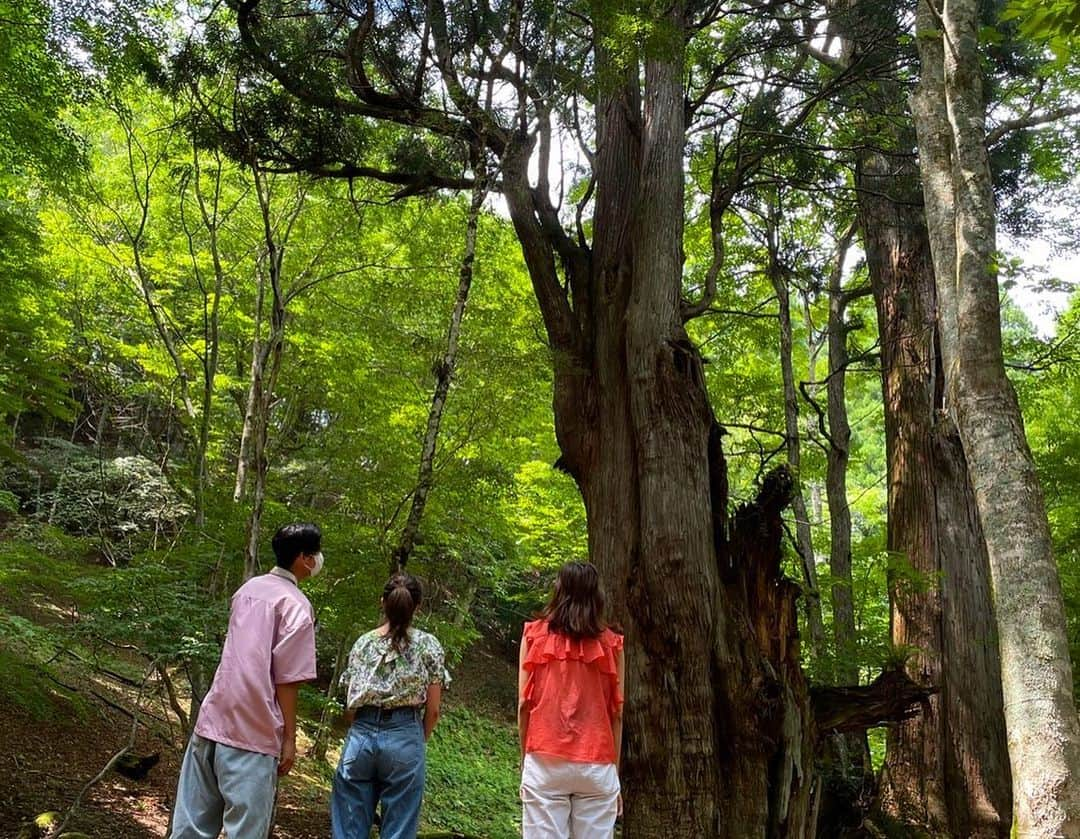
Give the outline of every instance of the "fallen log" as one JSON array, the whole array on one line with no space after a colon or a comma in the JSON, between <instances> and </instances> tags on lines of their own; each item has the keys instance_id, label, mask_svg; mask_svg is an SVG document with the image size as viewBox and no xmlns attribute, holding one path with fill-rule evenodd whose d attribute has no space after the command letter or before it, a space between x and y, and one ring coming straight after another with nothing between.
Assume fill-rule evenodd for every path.
<instances>
[{"instance_id":1,"label":"fallen log","mask_svg":"<svg viewBox=\"0 0 1080 839\"><path fill-rule=\"evenodd\" d=\"M811 687L810 692L812 711L819 734L863 732L870 728L901 721L918 715L930 696L939 691L936 686L921 686L912 681L901 668L884 670L873 682L864 686Z\"/></svg>"}]
</instances>

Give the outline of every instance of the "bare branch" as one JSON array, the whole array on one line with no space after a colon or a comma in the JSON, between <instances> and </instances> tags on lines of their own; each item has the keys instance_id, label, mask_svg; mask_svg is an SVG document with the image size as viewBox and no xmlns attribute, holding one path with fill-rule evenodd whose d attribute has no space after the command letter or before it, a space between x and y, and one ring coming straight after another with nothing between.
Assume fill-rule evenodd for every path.
<instances>
[{"instance_id":1,"label":"bare branch","mask_svg":"<svg viewBox=\"0 0 1080 839\"><path fill-rule=\"evenodd\" d=\"M1075 104L1037 113L1029 113L1022 117L1003 122L986 135L986 146L992 147L1008 134L1014 131L1043 126L1080 113L1080 104Z\"/></svg>"}]
</instances>

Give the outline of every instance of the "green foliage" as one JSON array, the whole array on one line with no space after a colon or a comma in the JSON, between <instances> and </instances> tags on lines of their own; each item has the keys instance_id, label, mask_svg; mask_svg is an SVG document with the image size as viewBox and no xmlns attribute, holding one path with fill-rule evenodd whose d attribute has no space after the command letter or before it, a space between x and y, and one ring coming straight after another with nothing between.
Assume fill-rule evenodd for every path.
<instances>
[{"instance_id":1,"label":"green foliage","mask_svg":"<svg viewBox=\"0 0 1080 839\"><path fill-rule=\"evenodd\" d=\"M73 76L59 57L62 53L53 28L53 7L37 0L0 0L0 130L0 301L0 421L29 409L67 416L69 406L64 388L62 358L56 358L57 334L63 327L55 308L56 286L41 268L42 253L35 213L40 183L61 190L82 161L76 137L61 116L71 96ZM0 438L0 455L7 444Z\"/></svg>"},{"instance_id":2,"label":"green foliage","mask_svg":"<svg viewBox=\"0 0 1080 839\"><path fill-rule=\"evenodd\" d=\"M1028 323L1014 319L1009 341L1022 368L1013 375L1024 414L1027 434L1042 482L1064 596L1075 686L1080 696L1080 539L1080 425L1076 422L1080 413L1080 295L1074 294L1069 307L1058 320L1054 339L1039 341Z\"/></svg>"},{"instance_id":3,"label":"green foliage","mask_svg":"<svg viewBox=\"0 0 1080 839\"><path fill-rule=\"evenodd\" d=\"M61 642L55 631L41 626L34 622L0 608L0 704L7 704L18 708L36 720L44 720L57 716L85 717L87 709L85 701L77 692L68 690L52 677L48 663L54 658Z\"/></svg>"},{"instance_id":4,"label":"green foliage","mask_svg":"<svg viewBox=\"0 0 1080 839\"><path fill-rule=\"evenodd\" d=\"M62 120L62 111L71 94L73 77L59 59L60 49L54 38L51 5L34 0L0 0L0 64L4 69L0 82L0 173L33 172L47 179L58 181L79 164L79 151L73 133Z\"/></svg>"},{"instance_id":5,"label":"green foliage","mask_svg":"<svg viewBox=\"0 0 1080 839\"><path fill-rule=\"evenodd\" d=\"M1003 21L1018 21L1021 35L1033 41L1047 45L1053 52L1060 63L1064 64L1071 58L1076 39L1080 32L1080 4L1072 0L1010 0L1002 16Z\"/></svg>"},{"instance_id":6,"label":"green foliage","mask_svg":"<svg viewBox=\"0 0 1080 839\"><path fill-rule=\"evenodd\" d=\"M0 595L19 592L20 596L12 601L13 605L26 604L29 599L38 594L58 601L69 602L74 598L72 583L77 578L105 573L105 569L85 560L98 557L90 540L69 535L58 529L35 521L19 518L5 527L0 536Z\"/></svg>"},{"instance_id":7,"label":"green foliage","mask_svg":"<svg viewBox=\"0 0 1080 839\"><path fill-rule=\"evenodd\" d=\"M18 497L13 493L5 489L0 489L0 514L14 514L18 512L20 506Z\"/></svg>"},{"instance_id":8,"label":"green foliage","mask_svg":"<svg viewBox=\"0 0 1080 839\"><path fill-rule=\"evenodd\" d=\"M65 320L58 310L58 293L42 265L42 244L27 183L19 183L0 174L0 296L5 302L0 309L0 421L29 410L70 418L71 405L63 375L64 343L60 336L65 330ZM9 446L0 438L0 455Z\"/></svg>"},{"instance_id":9,"label":"green foliage","mask_svg":"<svg viewBox=\"0 0 1080 839\"><path fill-rule=\"evenodd\" d=\"M489 720L463 709L450 709L445 713L428 745L427 768L423 821L432 827L459 831L492 839L511 839L520 835L519 772L519 757L515 730L510 725Z\"/></svg>"},{"instance_id":10,"label":"green foliage","mask_svg":"<svg viewBox=\"0 0 1080 839\"><path fill-rule=\"evenodd\" d=\"M200 585L212 564L211 556L198 558L190 551L186 556L170 555L142 558L109 574L78 580L74 588L90 606L75 630L91 647L106 642L132 644L142 654L163 664L198 664L209 670L216 665L227 620L227 604L223 598L209 600Z\"/></svg>"},{"instance_id":11,"label":"green foliage","mask_svg":"<svg viewBox=\"0 0 1080 839\"><path fill-rule=\"evenodd\" d=\"M158 464L138 455L107 458L89 449L57 438L42 438L35 448L24 451L26 468L10 470L6 483L19 492L24 502L40 517L76 535L106 534L113 543L127 544L137 535L175 532L180 522L190 514L190 510L167 480Z\"/></svg>"},{"instance_id":12,"label":"green foliage","mask_svg":"<svg viewBox=\"0 0 1080 839\"><path fill-rule=\"evenodd\" d=\"M19 708L37 720L41 721L60 714L70 712L70 707L61 705L62 698L55 689L47 686L45 678L40 670L22 656L13 653L5 647L0 647L0 702Z\"/></svg>"}]
</instances>

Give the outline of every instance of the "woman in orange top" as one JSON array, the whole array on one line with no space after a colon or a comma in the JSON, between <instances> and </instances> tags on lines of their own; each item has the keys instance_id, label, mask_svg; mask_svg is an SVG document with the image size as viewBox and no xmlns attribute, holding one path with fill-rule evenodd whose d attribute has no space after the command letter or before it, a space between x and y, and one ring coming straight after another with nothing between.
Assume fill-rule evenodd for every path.
<instances>
[{"instance_id":1,"label":"woman in orange top","mask_svg":"<svg viewBox=\"0 0 1080 839\"><path fill-rule=\"evenodd\" d=\"M552 598L538 619L525 624L519 659L519 697L518 716L523 760L521 789L524 839L610 839L621 804L618 771L621 749L624 675L622 638L603 622L604 601L597 570L591 563L571 562L560 568Z\"/></svg>"}]
</instances>

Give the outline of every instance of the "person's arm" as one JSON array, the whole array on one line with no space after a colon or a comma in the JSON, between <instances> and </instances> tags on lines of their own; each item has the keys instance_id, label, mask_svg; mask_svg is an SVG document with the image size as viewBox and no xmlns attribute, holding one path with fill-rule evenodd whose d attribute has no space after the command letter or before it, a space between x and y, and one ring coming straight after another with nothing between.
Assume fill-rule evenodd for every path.
<instances>
[{"instance_id":1,"label":"person's arm","mask_svg":"<svg viewBox=\"0 0 1080 839\"><path fill-rule=\"evenodd\" d=\"M424 717L423 723L424 727L424 737L425 741L429 739L439 719L441 702L442 685L438 683L433 683L428 686L427 690Z\"/></svg>"},{"instance_id":2,"label":"person's arm","mask_svg":"<svg viewBox=\"0 0 1080 839\"><path fill-rule=\"evenodd\" d=\"M350 690L353 676L358 668L363 635L354 642L343 667L337 678L336 687L337 696L342 697L343 708L340 718L348 728L355 720L355 709L350 706Z\"/></svg>"},{"instance_id":3,"label":"person's arm","mask_svg":"<svg viewBox=\"0 0 1080 839\"><path fill-rule=\"evenodd\" d=\"M530 709L525 696L525 689L528 678L528 674L524 666L526 655L526 640L523 635L520 646L518 676L518 722L521 758L524 759L530 713Z\"/></svg>"},{"instance_id":4,"label":"person's arm","mask_svg":"<svg viewBox=\"0 0 1080 839\"><path fill-rule=\"evenodd\" d=\"M623 725L623 704L618 704L612 720L612 729L615 753L615 763L617 774L621 766L621 756ZM625 697L625 687L624 654L622 649L617 649L616 654L616 666L618 689L619 697ZM621 817L623 813L623 804L621 790L617 800L617 817Z\"/></svg>"},{"instance_id":5,"label":"person's arm","mask_svg":"<svg viewBox=\"0 0 1080 839\"><path fill-rule=\"evenodd\" d=\"M621 765L621 755L623 724L623 706L619 704L612 719L612 729L615 751L615 763L617 772ZM616 666L619 696L625 697L624 653L620 648L616 653Z\"/></svg>"},{"instance_id":6,"label":"person's arm","mask_svg":"<svg viewBox=\"0 0 1080 839\"><path fill-rule=\"evenodd\" d=\"M284 722L284 734L282 750L277 770L279 775L287 775L293 766L296 755L296 720L298 693L301 682L276 684L275 689L277 702L281 711Z\"/></svg>"},{"instance_id":7,"label":"person's arm","mask_svg":"<svg viewBox=\"0 0 1080 839\"><path fill-rule=\"evenodd\" d=\"M275 688L275 697L284 721L284 736L278 768L279 775L285 775L291 770L296 756L296 721L297 701L300 684L315 678L317 673L314 621L308 605L305 610L298 604L289 603L281 608L274 634L275 641L271 651L271 675Z\"/></svg>"}]
</instances>

